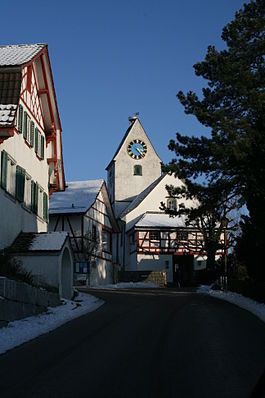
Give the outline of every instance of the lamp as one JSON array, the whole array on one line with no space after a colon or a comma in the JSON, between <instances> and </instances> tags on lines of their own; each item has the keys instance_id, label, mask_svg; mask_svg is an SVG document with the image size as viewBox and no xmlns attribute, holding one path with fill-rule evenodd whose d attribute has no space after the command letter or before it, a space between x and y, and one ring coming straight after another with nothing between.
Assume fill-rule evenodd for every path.
<instances>
[{"instance_id":1,"label":"lamp","mask_svg":"<svg viewBox=\"0 0 265 398\"><path fill-rule=\"evenodd\" d=\"M229 219L228 218L224 216L221 220L221 226L224 231L224 290L227 291L228 280L227 273L227 228L229 221Z\"/></svg>"}]
</instances>

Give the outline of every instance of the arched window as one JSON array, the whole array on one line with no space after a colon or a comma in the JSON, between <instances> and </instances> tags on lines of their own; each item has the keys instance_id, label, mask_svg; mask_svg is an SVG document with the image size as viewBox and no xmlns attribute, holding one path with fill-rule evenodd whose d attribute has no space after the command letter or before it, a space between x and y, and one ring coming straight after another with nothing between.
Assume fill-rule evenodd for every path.
<instances>
[{"instance_id":1,"label":"arched window","mask_svg":"<svg viewBox=\"0 0 265 398\"><path fill-rule=\"evenodd\" d=\"M168 198L167 201L167 207L169 210L173 210L173 211L177 210L177 202L176 198Z\"/></svg>"},{"instance_id":2,"label":"arched window","mask_svg":"<svg viewBox=\"0 0 265 398\"><path fill-rule=\"evenodd\" d=\"M134 175L137 175L142 176L142 166L140 165L134 165Z\"/></svg>"}]
</instances>

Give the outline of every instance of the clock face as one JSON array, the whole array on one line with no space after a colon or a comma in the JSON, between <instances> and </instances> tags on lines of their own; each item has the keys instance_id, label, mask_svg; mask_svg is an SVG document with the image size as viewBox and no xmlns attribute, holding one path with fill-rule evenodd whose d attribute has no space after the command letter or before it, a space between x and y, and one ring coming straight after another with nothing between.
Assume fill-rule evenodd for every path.
<instances>
[{"instance_id":1,"label":"clock face","mask_svg":"<svg viewBox=\"0 0 265 398\"><path fill-rule=\"evenodd\" d=\"M147 149L147 148L146 144L142 141L138 139L133 139L135 140L131 141L127 148L128 153L132 158L137 160L142 158L146 155Z\"/></svg>"}]
</instances>

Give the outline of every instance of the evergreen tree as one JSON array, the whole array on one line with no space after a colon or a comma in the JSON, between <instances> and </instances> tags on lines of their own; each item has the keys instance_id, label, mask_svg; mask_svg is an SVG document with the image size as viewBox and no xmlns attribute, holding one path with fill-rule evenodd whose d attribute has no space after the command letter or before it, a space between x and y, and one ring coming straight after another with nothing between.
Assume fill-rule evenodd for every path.
<instances>
[{"instance_id":1,"label":"evergreen tree","mask_svg":"<svg viewBox=\"0 0 265 398\"><path fill-rule=\"evenodd\" d=\"M244 5L236 14L234 20L223 29L222 38L226 44L226 49L219 51L213 46L209 46L205 59L194 66L196 75L202 77L208 81L207 87L203 89L201 98L190 90L186 95L180 91L177 95L187 114L195 115L199 122L210 129L211 133L209 137L184 136L177 132L176 140L170 140L169 149L175 151L176 157L169 166L179 178L185 178L191 185L199 176L203 177L204 182L202 186L219 189L219 186L224 186L231 197L240 197L240 205L245 203L249 212L248 227L243 230L248 234L255 233L255 240L250 249L256 255L252 258L246 257L246 262L262 258L265 241L265 64L264 60L265 52L265 0L256 0ZM265 278L264 267L256 263L252 268L257 270L254 276Z\"/></svg>"}]
</instances>

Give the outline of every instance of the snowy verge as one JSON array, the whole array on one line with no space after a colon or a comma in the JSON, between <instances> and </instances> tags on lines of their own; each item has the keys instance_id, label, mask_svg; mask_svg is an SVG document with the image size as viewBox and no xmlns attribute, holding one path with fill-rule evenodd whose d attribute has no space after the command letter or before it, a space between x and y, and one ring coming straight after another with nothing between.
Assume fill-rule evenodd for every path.
<instances>
[{"instance_id":1,"label":"snowy verge","mask_svg":"<svg viewBox=\"0 0 265 398\"><path fill-rule=\"evenodd\" d=\"M64 300L62 305L55 307L49 307L47 312L36 316L29 317L19 320L10 322L7 327L0 328L0 355L11 349L35 338L43 334L50 332L68 321L95 310L105 303L89 294L79 293L75 300Z\"/></svg>"},{"instance_id":2,"label":"snowy verge","mask_svg":"<svg viewBox=\"0 0 265 398\"><path fill-rule=\"evenodd\" d=\"M113 284L102 285L93 287L90 288L94 289L123 289L142 288L159 288L159 286L158 285L151 282L119 282L121 283Z\"/></svg>"},{"instance_id":3,"label":"snowy verge","mask_svg":"<svg viewBox=\"0 0 265 398\"><path fill-rule=\"evenodd\" d=\"M264 322L265 322L265 304L257 302L249 298L237 293L229 291L226 292L218 290L213 290L212 291L211 286L205 285L201 285L197 290L197 292L211 295L211 296L227 301L236 305L250 312L255 315Z\"/></svg>"}]
</instances>

